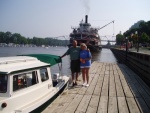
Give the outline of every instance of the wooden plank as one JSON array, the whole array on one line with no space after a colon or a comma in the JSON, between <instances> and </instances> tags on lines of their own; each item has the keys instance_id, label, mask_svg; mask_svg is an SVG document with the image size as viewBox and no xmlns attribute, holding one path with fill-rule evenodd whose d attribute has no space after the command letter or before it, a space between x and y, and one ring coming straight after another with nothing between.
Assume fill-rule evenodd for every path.
<instances>
[{"instance_id":1,"label":"wooden plank","mask_svg":"<svg viewBox=\"0 0 150 113\"><path fill-rule=\"evenodd\" d=\"M108 96L108 86L109 76L104 76L104 80L102 88L101 96Z\"/></svg>"},{"instance_id":2,"label":"wooden plank","mask_svg":"<svg viewBox=\"0 0 150 113\"><path fill-rule=\"evenodd\" d=\"M140 93L139 92L134 83L135 83L135 78L132 77L132 75L124 74L124 78L125 77L127 81L131 91L134 97L141 97Z\"/></svg>"},{"instance_id":3,"label":"wooden plank","mask_svg":"<svg viewBox=\"0 0 150 113\"><path fill-rule=\"evenodd\" d=\"M95 74L98 68L95 67L98 67L99 64L97 62L93 62L95 63L92 63L92 65L89 71L90 74L93 73Z\"/></svg>"},{"instance_id":4,"label":"wooden plank","mask_svg":"<svg viewBox=\"0 0 150 113\"><path fill-rule=\"evenodd\" d=\"M103 64L101 68L101 70L100 74L105 74L105 65Z\"/></svg>"},{"instance_id":5,"label":"wooden plank","mask_svg":"<svg viewBox=\"0 0 150 113\"><path fill-rule=\"evenodd\" d=\"M113 71L118 70L116 68L116 64L114 64L112 65Z\"/></svg>"},{"instance_id":6,"label":"wooden plank","mask_svg":"<svg viewBox=\"0 0 150 113\"><path fill-rule=\"evenodd\" d=\"M114 70L114 75L117 75L118 74L117 70Z\"/></svg>"},{"instance_id":7,"label":"wooden plank","mask_svg":"<svg viewBox=\"0 0 150 113\"><path fill-rule=\"evenodd\" d=\"M100 75L102 76L99 76L99 78L97 82L97 84L94 90L93 95L97 95L100 96L103 82L104 75Z\"/></svg>"},{"instance_id":8,"label":"wooden plank","mask_svg":"<svg viewBox=\"0 0 150 113\"><path fill-rule=\"evenodd\" d=\"M81 86L79 87L74 88L74 87L69 88L69 89L68 93L73 94L77 94L82 87Z\"/></svg>"},{"instance_id":9,"label":"wooden plank","mask_svg":"<svg viewBox=\"0 0 150 113\"><path fill-rule=\"evenodd\" d=\"M78 94L84 95L86 93L87 89L87 87L81 86L83 87L79 90Z\"/></svg>"},{"instance_id":10,"label":"wooden plank","mask_svg":"<svg viewBox=\"0 0 150 113\"><path fill-rule=\"evenodd\" d=\"M58 113L58 111L59 113L58 108L62 110L63 111L64 111L70 102L75 98L76 94L66 94L64 95L60 95L60 96L56 98L56 100L51 103L42 113L51 113L55 112Z\"/></svg>"},{"instance_id":11,"label":"wooden plank","mask_svg":"<svg viewBox=\"0 0 150 113\"><path fill-rule=\"evenodd\" d=\"M90 78L90 86L88 87L82 87L83 82L82 80L82 76L80 75L79 77L80 81L78 81L78 85L68 90L68 95L65 93L61 95L42 112L43 113L62 113L60 112L69 113L121 113L138 113L140 112L145 113L149 113L150 111L150 102L149 89L146 84L143 83L139 77L136 77L136 74L130 70L127 66L125 66L122 64L108 63L94 62L91 67L89 76ZM133 98L135 97L141 97L139 98Z\"/></svg>"},{"instance_id":12,"label":"wooden plank","mask_svg":"<svg viewBox=\"0 0 150 113\"><path fill-rule=\"evenodd\" d=\"M87 87L87 90L85 94L88 95L92 95L94 91L95 87L95 85L89 85L91 86Z\"/></svg>"},{"instance_id":13,"label":"wooden plank","mask_svg":"<svg viewBox=\"0 0 150 113\"><path fill-rule=\"evenodd\" d=\"M40 113L53 113L53 112L57 107L59 104L57 103L51 103L45 110Z\"/></svg>"},{"instance_id":14,"label":"wooden plank","mask_svg":"<svg viewBox=\"0 0 150 113\"><path fill-rule=\"evenodd\" d=\"M122 71L126 77L129 76L130 76L131 80L132 81L127 82L130 84L130 88L131 88L134 96L137 97L141 97L141 95L140 94L144 93L145 97L146 96L148 95L144 92L143 91L143 90L140 85L137 81L134 76L135 75L132 71L127 68L126 69L123 65L121 66L125 68L123 69L122 70ZM137 86L137 85L140 87L139 89ZM133 85L134 82L134 87ZM129 93L128 91L127 93ZM139 93L140 91L141 93ZM131 84L131 82L132 82L132 83Z\"/></svg>"},{"instance_id":15,"label":"wooden plank","mask_svg":"<svg viewBox=\"0 0 150 113\"><path fill-rule=\"evenodd\" d=\"M111 71L113 71L113 64L110 64L109 69Z\"/></svg>"},{"instance_id":16,"label":"wooden plank","mask_svg":"<svg viewBox=\"0 0 150 113\"><path fill-rule=\"evenodd\" d=\"M100 100L97 113L107 113L108 109L107 110L108 106L108 96L102 96L101 95Z\"/></svg>"},{"instance_id":17,"label":"wooden plank","mask_svg":"<svg viewBox=\"0 0 150 113\"><path fill-rule=\"evenodd\" d=\"M53 103L60 103L65 101L66 103L69 102L70 102L75 98L76 94L64 94L60 95L59 97L57 97Z\"/></svg>"},{"instance_id":18,"label":"wooden plank","mask_svg":"<svg viewBox=\"0 0 150 113\"><path fill-rule=\"evenodd\" d=\"M66 102L62 103L64 102L60 103L57 107L58 108L56 108L52 111L51 109L47 110L47 112L48 113L59 113L64 112L67 107L68 107L69 103L64 103ZM45 113L46 113L46 112L42 112Z\"/></svg>"},{"instance_id":19,"label":"wooden plank","mask_svg":"<svg viewBox=\"0 0 150 113\"><path fill-rule=\"evenodd\" d=\"M134 99L135 98L126 98L129 109L130 112L133 113L140 113L140 111Z\"/></svg>"},{"instance_id":20,"label":"wooden plank","mask_svg":"<svg viewBox=\"0 0 150 113\"><path fill-rule=\"evenodd\" d=\"M65 110L64 113L74 113L78 106L83 97L83 95L81 95L77 94L76 96Z\"/></svg>"},{"instance_id":21,"label":"wooden plank","mask_svg":"<svg viewBox=\"0 0 150 113\"><path fill-rule=\"evenodd\" d=\"M97 72L95 73L100 74L102 70L102 66L99 66Z\"/></svg>"},{"instance_id":22,"label":"wooden plank","mask_svg":"<svg viewBox=\"0 0 150 113\"><path fill-rule=\"evenodd\" d=\"M126 97L117 97L118 99L118 103L119 113L129 113L129 112L125 98Z\"/></svg>"},{"instance_id":23,"label":"wooden plank","mask_svg":"<svg viewBox=\"0 0 150 113\"><path fill-rule=\"evenodd\" d=\"M99 79L99 74L95 74L93 78L92 80L91 78L91 82L90 85L94 85L94 87L97 83L98 77Z\"/></svg>"},{"instance_id":24,"label":"wooden plank","mask_svg":"<svg viewBox=\"0 0 150 113\"><path fill-rule=\"evenodd\" d=\"M113 65L114 76L115 75L119 74L118 73L118 71L116 70L118 70L116 66L117 65Z\"/></svg>"},{"instance_id":25,"label":"wooden plank","mask_svg":"<svg viewBox=\"0 0 150 113\"><path fill-rule=\"evenodd\" d=\"M119 78L118 75L115 74L114 77L115 77L116 89L117 93L116 91L118 97L124 97L124 94L122 86Z\"/></svg>"},{"instance_id":26,"label":"wooden plank","mask_svg":"<svg viewBox=\"0 0 150 113\"><path fill-rule=\"evenodd\" d=\"M115 65L116 69L119 70L120 70L120 68L116 63ZM125 65L124 64L124 66L125 66Z\"/></svg>"},{"instance_id":27,"label":"wooden plank","mask_svg":"<svg viewBox=\"0 0 150 113\"><path fill-rule=\"evenodd\" d=\"M110 77L112 75L114 75L114 71L112 70L111 69L109 73Z\"/></svg>"},{"instance_id":28,"label":"wooden plank","mask_svg":"<svg viewBox=\"0 0 150 113\"><path fill-rule=\"evenodd\" d=\"M110 70L109 65L106 65L105 68L106 71L109 71Z\"/></svg>"},{"instance_id":29,"label":"wooden plank","mask_svg":"<svg viewBox=\"0 0 150 113\"><path fill-rule=\"evenodd\" d=\"M76 111L74 112L77 113L85 113L89 103L92 95L84 95L82 100L79 105Z\"/></svg>"},{"instance_id":30,"label":"wooden plank","mask_svg":"<svg viewBox=\"0 0 150 113\"><path fill-rule=\"evenodd\" d=\"M122 81L122 84L124 92L126 97L133 97L133 95L128 85L125 81Z\"/></svg>"},{"instance_id":31,"label":"wooden plank","mask_svg":"<svg viewBox=\"0 0 150 113\"><path fill-rule=\"evenodd\" d=\"M104 74L107 75L109 75L109 70L105 70Z\"/></svg>"},{"instance_id":32,"label":"wooden plank","mask_svg":"<svg viewBox=\"0 0 150 113\"><path fill-rule=\"evenodd\" d=\"M129 85L134 97L141 98L141 96L138 90L134 84L132 83L129 84Z\"/></svg>"},{"instance_id":33,"label":"wooden plank","mask_svg":"<svg viewBox=\"0 0 150 113\"><path fill-rule=\"evenodd\" d=\"M112 97L116 97L116 88L114 79L114 75L110 75L109 88L109 96Z\"/></svg>"},{"instance_id":34,"label":"wooden plank","mask_svg":"<svg viewBox=\"0 0 150 113\"><path fill-rule=\"evenodd\" d=\"M86 94L88 95L92 95L94 90L96 86L99 75L97 74L95 74L95 76L91 82L89 87L87 89Z\"/></svg>"},{"instance_id":35,"label":"wooden plank","mask_svg":"<svg viewBox=\"0 0 150 113\"><path fill-rule=\"evenodd\" d=\"M108 113L118 113L117 102L117 98L115 97L109 97L108 111Z\"/></svg>"},{"instance_id":36,"label":"wooden plank","mask_svg":"<svg viewBox=\"0 0 150 113\"><path fill-rule=\"evenodd\" d=\"M89 105L87 109L86 113L96 113L97 111L99 100L100 96L92 95Z\"/></svg>"},{"instance_id":37,"label":"wooden plank","mask_svg":"<svg viewBox=\"0 0 150 113\"><path fill-rule=\"evenodd\" d=\"M119 74L120 78L123 88L124 92L126 97L133 97L133 95L124 77L122 73Z\"/></svg>"},{"instance_id":38,"label":"wooden plank","mask_svg":"<svg viewBox=\"0 0 150 113\"><path fill-rule=\"evenodd\" d=\"M103 74L105 74L105 71L103 70L101 70L100 75Z\"/></svg>"}]
</instances>

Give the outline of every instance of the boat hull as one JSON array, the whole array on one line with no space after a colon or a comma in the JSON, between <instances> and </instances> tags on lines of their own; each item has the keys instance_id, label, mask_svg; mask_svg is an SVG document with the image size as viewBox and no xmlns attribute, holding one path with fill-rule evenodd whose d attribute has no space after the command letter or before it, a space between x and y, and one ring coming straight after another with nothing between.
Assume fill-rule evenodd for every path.
<instances>
[{"instance_id":1,"label":"boat hull","mask_svg":"<svg viewBox=\"0 0 150 113\"><path fill-rule=\"evenodd\" d=\"M55 77L51 75L50 65L47 63L42 62L36 58L31 57L27 56L16 56L12 57L1 57L0 60L0 105L1 105L0 109L0 113L28 113L36 109L42 105L49 100L50 100L58 94L63 91L66 86L68 86L69 77L67 76L63 76L59 75L56 79L57 80L57 84L53 85L54 78Z\"/></svg>"},{"instance_id":2,"label":"boat hull","mask_svg":"<svg viewBox=\"0 0 150 113\"><path fill-rule=\"evenodd\" d=\"M87 47L91 50L89 51L98 52L102 50L102 46L94 46L88 45Z\"/></svg>"},{"instance_id":3,"label":"boat hull","mask_svg":"<svg viewBox=\"0 0 150 113\"><path fill-rule=\"evenodd\" d=\"M68 89L68 87L69 81L67 82L66 83L55 95L43 104L34 110L29 113L34 113L41 112L49 106L60 94L63 94L61 93Z\"/></svg>"}]
</instances>

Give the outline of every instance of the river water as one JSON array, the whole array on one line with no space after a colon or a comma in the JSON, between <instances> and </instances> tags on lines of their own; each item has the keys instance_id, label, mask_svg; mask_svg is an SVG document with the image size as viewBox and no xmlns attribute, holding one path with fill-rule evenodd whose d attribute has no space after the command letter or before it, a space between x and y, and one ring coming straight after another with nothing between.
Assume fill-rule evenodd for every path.
<instances>
[{"instance_id":1,"label":"river water","mask_svg":"<svg viewBox=\"0 0 150 113\"><path fill-rule=\"evenodd\" d=\"M64 54L67 51L68 47L51 47L47 48L39 47L18 47L20 48L16 47L0 47L0 57L13 56L25 54L51 54L60 56ZM110 62L112 63L117 62L116 59L113 54L110 50L111 49L102 49L102 51L98 52L92 52L92 62L95 61L106 62ZM65 56L62 60L62 68L63 66L62 70L63 74L68 75L70 75L70 61L69 56ZM58 66L59 65L55 65L51 67L52 74L53 73L57 73L59 69Z\"/></svg>"},{"instance_id":2,"label":"river water","mask_svg":"<svg viewBox=\"0 0 150 113\"><path fill-rule=\"evenodd\" d=\"M51 47L47 48L37 47L24 47L20 48L14 47L0 47L0 57L13 56L27 54L51 54L60 56L64 54L67 50L69 48L65 47ZM113 54L110 50L111 49L101 49L103 50L99 52L95 52L93 53L92 51L92 62L96 61L103 62L109 62L113 63L117 62L117 61ZM62 59L62 68L63 66L62 70L64 75L71 75L70 68L70 60L69 56L67 56ZM33 111L30 113L41 113L53 100L51 101L49 101L44 104L44 105ZM56 73L60 71L59 70L58 65L55 65L51 67L51 71L52 73ZM55 98L56 98L55 96L54 100Z\"/></svg>"}]
</instances>

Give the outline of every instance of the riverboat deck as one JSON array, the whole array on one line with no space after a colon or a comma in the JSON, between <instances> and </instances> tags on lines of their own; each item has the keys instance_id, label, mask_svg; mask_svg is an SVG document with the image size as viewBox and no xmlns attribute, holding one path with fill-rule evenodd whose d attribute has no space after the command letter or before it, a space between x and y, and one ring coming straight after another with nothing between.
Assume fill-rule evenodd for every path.
<instances>
[{"instance_id":1,"label":"riverboat deck","mask_svg":"<svg viewBox=\"0 0 150 113\"><path fill-rule=\"evenodd\" d=\"M142 81L138 75L137 75L131 70L123 64L111 63L93 62L91 67L90 70L90 86L88 87L82 87L82 78L83 77L79 76L79 81L77 86L72 88L69 88L68 91L63 93L46 108L42 113L150 113L150 88Z\"/></svg>"}]
</instances>

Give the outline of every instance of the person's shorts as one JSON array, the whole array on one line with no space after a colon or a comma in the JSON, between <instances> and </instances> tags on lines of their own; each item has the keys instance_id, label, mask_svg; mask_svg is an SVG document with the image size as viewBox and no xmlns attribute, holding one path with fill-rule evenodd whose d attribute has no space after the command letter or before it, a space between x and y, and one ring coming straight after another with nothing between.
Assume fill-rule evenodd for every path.
<instances>
[{"instance_id":1,"label":"person's shorts","mask_svg":"<svg viewBox=\"0 0 150 113\"><path fill-rule=\"evenodd\" d=\"M79 72L80 72L80 60L71 60L71 71L72 73Z\"/></svg>"}]
</instances>

